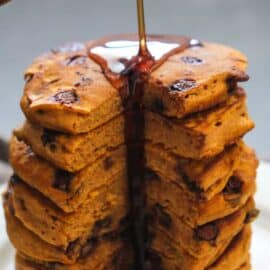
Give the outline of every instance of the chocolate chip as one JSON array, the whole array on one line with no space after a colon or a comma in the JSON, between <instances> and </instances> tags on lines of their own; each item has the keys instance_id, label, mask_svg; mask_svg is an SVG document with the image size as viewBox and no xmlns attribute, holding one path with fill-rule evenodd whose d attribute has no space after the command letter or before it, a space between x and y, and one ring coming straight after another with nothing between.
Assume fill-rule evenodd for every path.
<instances>
[{"instance_id":1,"label":"chocolate chip","mask_svg":"<svg viewBox=\"0 0 270 270\"><path fill-rule=\"evenodd\" d=\"M238 177L234 176L231 176L227 184L224 189L224 193L231 194L241 193L243 185L243 183Z\"/></svg>"},{"instance_id":2,"label":"chocolate chip","mask_svg":"<svg viewBox=\"0 0 270 270\"><path fill-rule=\"evenodd\" d=\"M104 168L106 171L112 168L112 167L114 163L113 159L111 157L107 157L107 159L106 157L103 163L104 164Z\"/></svg>"},{"instance_id":3,"label":"chocolate chip","mask_svg":"<svg viewBox=\"0 0 270 270\"><path fill-rule=\"evenodd\" d=\"M55 146L57 136L61 134L60 133L56 131L48 129L44 129L43 132L43 134L41 136L41 140L44 147L48 145L54 144Z\"/></svg>"},{"instance_id":4,"label":"chocolate chip","mask_svg":"<svg viewBox=\"0 0 270 270\"><path fill-rule=\"evenodd\" d=\"M157 216L157 217L159 224L168 229L170 228L172 224L172 220L170 216L164 209L165 208L161 206L161 205L157 203L155 206L154 210Z\"/></svg>"},{"instance_id":5,"label":"chocolate chip","mask_svg":"<svg viewBox=\"0 0 270 270\"><path fill-rule=\"evenodd\" d=\"M74 43L69 43L63 46L58 47L54 49L51 49L51 52L55 54L60 53L75 52L85 49L85 45L81 43L77 42L72 42Z\"/></svg>"},{"instance_id":6,"label":"chocolate chip","mask_svg":"<svg viewBox=\"0 0 270 270\"><path fill-rule=\"evenodd\" d=\"M22 210L25 211L27 210L25 203L25 201L24 200L20 198L19 201L20 205Z\"/></svg>"},{"instance_id":7,"label":"chocolate chip","mask_svg":"<svg viewBox=\"0 0 270 270\"><path fill-rule=\"evenodd\" d=\"M48 84L53 84L61 80L59 79L61 78L58 78L54 79L48 82Z\"/></svg>"},{"instance_id":8,"label":"chocolate chip","mask_svg":"<svg viewBox=\"0 0 270 270\"><path fill-rule=\"evenodd\" d=\"M19 178L20 177L15 174L13 174L10 179L10 183L13 184L20 183L21 181L21 179Z\"/></svg>"},{"instance_id":9,"label":"chocolate chip","mask_svg":"<svg viewBox=\"0 0 270 270\"><path fill-rule=\"evenodd\" d=\"M165 109L165 108L164 104L162 100L158 98L156 98L152 103L152 110L158 113L162 113Z\"/></svg>"},{"instance_id":10,"label":"chocolate chip","mask_svg":"<svg viewBox=\"0 0 270 270\"><path fill-rule=\"evenodd\" d=\"M202 191L202 189L198 186L196 182L194 181L189 177L181 170L181 166L180 165L176 167L176 172L180 175L181 175L182 178L184 182L190 191L195 193L200 194Z\"/></svg>"},{"instance_id":11,"label":"chocolate chip","mask_svg":"<svg viewBox=\"0 0 270 270\"><path fill-rule=\"evenodd\" d=\"M110 216L108 216L103 219L96 221L93 228L93 235L97 235L97 234L100 230L104 228L108 228L110 226L112 222L112 217Z\"/></svg>"},{"instance_id":12,"label":"chocolate chip","mask_svg":"<svg viewBox=\"0 0 270 270\"><path fill-rule=\"evenodd\" d=\"M196 81L192 79L183 79L179 80L175 82L171 85L170 85L169 89L172 91L178 91L178 92L187 90L191 89L196 86Z\"/></svg>"},{"instance_id":13,"label":"chocolate chip","mask_svg":"<svg viewBox=\"0 0 270 270\"><path fill-rule=\"evenodd\" d=\"M152 180L160 180L159 176L152 170L149 168L145 168L144 173L144 179L148 181L149 179L149 181Z\"/></svg>"},{"instance_id":14,"label":"chocolate chip","mask_svg":"<svg viewBox=\"0 0 270 270\"><path fill-rule=\"evenodd\" d=\"M75 175L67 171L59 169L56 169L55 172L53 187L54 188L58 189L65 192L69 192L70 190L70 185L72 180L74 176Z\"/></svg>"},{"instance_id":15,"label":"chocolate chip","mask_svg":"<svg viewBox=\"0 0 270 270\"><path fill-rule=\"evenodd\" d=\"M211 241L216 239L219 233L219 229L217 225L214 223L210 223L200 226L196 229L195 233L198 239L207 241Z\"/></svg>"},{"instance_id":16,"label":"chocolate chip","mask_svg":"<svg viewBox=\"0 0 270 270\"><path fill-rule=\"evenodd\" d=\"M88 59L86 56L80 55L75 55L67 59L66 60L64 64L67 66L71 66L82 65L86 64L86 63Z\"/></svg>"},{"instance_id":17,"label":"chocolate chip","mask_svg":"<svg viewBox=\"0 0 270 270\"><path fill-rule=\"evenodd\" d=\"M69 243L68 248L67 246L66 254L70 257L72 257L73 254L79 252L80 244L80 239L77 239Z\"/></svg>"},{"instance_id":18,"label":"chocolate chip","mask_svg":"<svg viewBox=\"0 0 270 270\"><path fill-rule=\"evenodd\" d=\"M55 95L53 97L55 101L61 104L69 105L74 103L78 101L79 98L74 89L70 89L72 90L61 90Z\"/></svg>"},{"instance_id":19,"label":"chocolate chip","mask_svg":"<svg viewBox=\"0 0 270 270\"><path fill-rule=\"evenodd\" d=\"M90 78L85 76L82 76L79 81L78 81L73 85L76 87L88 85L89 85L94 81Z\"/></svg>"},{"instance_id":20,"label":"chocolate chip","mask_svg":"<svg viewBox=\"0 0 270 270\"><path fill-rule=\"evenodd\" d=\"M36 112L38 113L36 114L43 115L44 114L44 110L40 109L39 108Z\"/></svg>"},{"instance_id":21,"label":"chocolate chip","mask_svg":"<svg viewBox=\"0 0 270 270\"><path fill-rule=\"evenodd\" d=\"M189 43L189 47L203 47L204 46L202 42L200 40L196 39L192 38L194 39L190 39Z\"/></svg>"},{"instance_id":22,"label":"chocolate chip","mask_svg":"<svg viewBox=\"0 0 270 270\"><path fill-rule=\"evenodd\" d=\"M234 194L224 193L224 200L229 203L232 208L236 208L241 202L241 200L242 196L238 194Z\"/></svg>"},{"instance_id":23,"label":"chocolate chip","mask_svg":"<svg viewBox=\"0 0 270 270\"><path fill-rule=\"evenodd\" d=\"M97 238L93 238L89 239L85 245L81 248L80 257L82 259L86 258L88 256L95 250L97 246L98 240Z\"/></svg>"},{"instance_id":24,"label":"chocolate chip","mask_svg":"<svg viewBox=\"0 0 270 270\"><path fill-rule=\"evenodd\" d=\"M24 79L26 83L30 82L33 78L34 76L34 74L32 73L27 73L24 75Z\"/></svg>"},{"instance_id":25,"label":"chocolate chip","mask_svg":"<svg viewBox=\"0 0 270 270\"><path fill-rule=\"evenodd\" d=\"M12 200L9 200L8 203L8 208L11 215L15 216L15 208Z\"/></svg>"},{"instance_id":26,"label":"chocolate chip","mask_svg":"<svg viewBox=\"0 0 270 270\"><path fill-rule=\"evenodd\" d=\"M246 224L249 223L253 222L259 215L260 213L261 212L257 209L253 209L249 211L246 216L245 222Z\"/></svg>"},{"instance_id":27,"label":"chocolate chip","mask_svg":"<svg viewBox=\"0 0 270 270\"><path fill-rule=\"evenodd\" d=\"M228 89L228 93L232 93L237 87L237 82L235 78L229 77L231 78L228 78L226 82L227 82Z\"/></svg>"},{"instance_id":28,"label":"chocolate chip","mask_svg":"<svg viewBox=\"0 0 270 270\"><path fill-rule=\"evenodd\" d=\"M199 65L203 63L203 60L196 57L188 56L184 56L180 58L184 63L194 65Z\"/></svg>"}]
</instances>

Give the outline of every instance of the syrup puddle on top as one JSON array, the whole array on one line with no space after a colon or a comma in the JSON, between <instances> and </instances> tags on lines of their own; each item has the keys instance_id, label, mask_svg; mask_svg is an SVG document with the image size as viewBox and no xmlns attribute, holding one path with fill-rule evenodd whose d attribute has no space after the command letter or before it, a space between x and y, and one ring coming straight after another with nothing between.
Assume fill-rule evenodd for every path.
<instances>
[{"instance_id":1,"label":"syrup puddle on top","mask_svg":"<svg viewBox=\"0 0 270 270\"><path fill-rule=\"evenodd\" d=\"M139 41L123 40L116 40L114 41L110 41L106 42L103 46L98 46L91 49L91 54L99 55L107 62L107 66L110 70L110 71L114 73L119 74L125 71L127 62L131 61L133 57L137 56L140 47L139 45ZM182 46L178 43L167 43L159 41L147 41L147 48L150 54L155 62L160 61L165 55L169 53L173 50Z\"/></svg>"}]
</instances>

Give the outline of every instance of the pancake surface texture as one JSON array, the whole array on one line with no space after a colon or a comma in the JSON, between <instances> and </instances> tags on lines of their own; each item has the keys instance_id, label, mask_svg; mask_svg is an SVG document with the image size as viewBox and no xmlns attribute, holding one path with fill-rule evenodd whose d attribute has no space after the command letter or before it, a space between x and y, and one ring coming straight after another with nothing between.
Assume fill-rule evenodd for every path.
<instances>
[{"instance_id":1,"label":"pancake surface texture","mask_svg":"<svg viewBox=\"0 0 270 270\"><path fill-rule=\"evenodd\" d=\"M255 152L241 139L255 126L248 113L246 92L240 84L248 80L246 58L241 52L223 45L200 41L185 37L148 35L148 45L158 42L159 46L177 43L179 47L162 56L159 60L153 58L119 57L117 45L112 54L113 64L123 68L122 72L114 72L106 55L92 53L98 49L107 51L112 47L117 37L123 55L125 50L120 44L127 40L132 44L138 40L134 35L122 35L84 43L71 43L53 50L37 58L25 72L25 86L20 104L26 119L22 126L14 131L10 141L9 159L14 171L4 197L4 206L8 235L16 250L16 270L228 270L251 270L250 259L251 223L259 215L253 198L256 191L256 171L258 164Z\"/></svg>"}]
</instances>

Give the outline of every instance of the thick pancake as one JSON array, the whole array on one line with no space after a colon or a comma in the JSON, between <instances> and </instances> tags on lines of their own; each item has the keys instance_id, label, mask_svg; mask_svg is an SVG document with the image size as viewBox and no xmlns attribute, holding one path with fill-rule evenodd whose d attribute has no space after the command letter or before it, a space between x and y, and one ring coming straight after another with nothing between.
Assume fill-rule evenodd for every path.
<instances>
[{"instance_id":1,"label":"thick pancake","mask_svg":"<svg viewBox=\"0 0 270 270\"><path fill-rule=\"evenodd\" d=\"M240 266L237 270L251 270L251 266L250 259L247 260L247 261Z\"/></svg>"},{"instance_id":2,"label":"thick pancake","mask_svg":"<svg viewBox=\"0 0 270 270\"><path fill-rule=\"evenodd\" d=\"M26 116L32 121L40 124L45 127L75 133L88 131L93 129L111 119L123 111L121 98L117 89L115 89L105 77L99 65L92 60L88 58L86 49L83 44L71 44L51 53L46 54L36 59L32 65L25 72L26 83L23 96L21 102L21 106Z\"/></svg>"},{"instance_id":3,"label":"thick pancake","mask_svg":"<svg viewBox=\"0 0 270 270\"><path fill-rule=\"evenodd\" d=\"M156 174L151 175L146 182L146 187L147 201L149 206L154 205L158 203L168 208L192 227L204 224L223 217L232 213L243 206L247 202L248 198L254 194L256 190L256 185L255 180L256 176L257 160L253 152L242 156L240 161L233 174L229 180L223 191L217 194L209 200L201 200L197 198L196 194L183 185L179 185L177 181L170 180L166 175Z\"/></svg>"},{"instance_id":4,"label":"thick pancake","mask_svg":"<svg viewBox=\"0 0 270 270\"><path fill-rule=\"evenodd\" d=\"M87 57L87 50L84 44L77 43L69 45L37 58L34 62L25 72L26 83L24 93L21 102L21 106L28 119L48 128L73 133L87 132L113 118L123 110L119 93L108 81L99 66ZM223 45L206 43L202 46L193 47L171 57L161 66L151 74L145 90L145 107L156 110L166 115L180 118L188 114L208 108L225 100L231 87L238 81L243 81L249 79L245 72L247 65L246 57L239 52ZM192 87L174 89L173 85L187 82L193 81Z\"/></svg>"},{"instance_id":5,"label":"thick pancake","mask_svg":"<svg viewBox=\"0 0 270 270\"><path fill-rule=\"evenodd\" d=\"M169 119L150 112L145 114L145 138L154 144L158 143L162 144L164 148L175 154L188 158L199 159L211 157L220 153L224 150L225 146L233 143L254 127L254 123L248 116L246 105L246 99L244 91L238 88L228 99L225 103L201 113L198 113L190 116L185 119Z\"/></svg>"},{"instance_id":6,"label":"thick pancake","mask_svg":"<svg viewBox=\"0 0 270 270\"><path fill-rule=\"evenodd\" d=\"M108 242L108 250L114 251L114 246L118 247L122 245L126 240L122 239L123 233L116 231L118 232L107 233L101 236L87 239L82 243L79 241L75 241L71 243L67 249L57 247L50 244L40 239L37 235L33 233L24 226L15 216L13 205L11 200L8 197L5 201L4 206L7 227L7 231L10 239L17 251L25 255L30 258L34 261L40 261L48 263L59 263L71 265L87 257L94 251L98 244L104 241ZM102 257L99 253L98 257ZM89 257L91 261L91 256Z\"/></svg>"},{"instance_id":7,"label":"thick pancake","mask_svg":"<svg viewBox=\"0 0 270 270\"><path fill-rule=\"evenodd\" d=\"M235 238L230 245L222 255L214 264L207 268L207 270L214 270L235 269L240 268L244 266L249 259L249 251L251 242L251 238L252 234L250 225L247 225Z\"/></svg>"},{"instance_id":8,"label":"thick pancake","mask_svg":"<svg viewBox=\"0 0 270 270\"><path fill-rule=\"evenodd\" d=\"M221 46L217 44L203 43L203 46L198 46L192 47L178 54L173 55L159 68L151 74L145 90L145 99L146 107L165 115L180 118L191 113L204 110L213 106L221 101L225 101L230 90L230 83L236 84L236 81L244 81L249 78L245 73L247 65L247 60L245 56L239 52L225 46ZM188 85L188 81L192 83L192 87L188 88L178 86Z\"/></svg>"},{"instance_id":9,"label":"thick pancake","mask_svg":"<svg viewBox=\"0 0 270 270\"><path fill-rule=\"evenodd\" d=\"M116 264L115 257L118 253L122 251L121 243L115 242L107 242L103 241L105 242L100 243L96 248L89 256L82 260L76 263L71 265L67 265L58 263L48 263L34 260L28 257L21 253L16 253L16 270L52 270L50 269L57 270L87 270L91 269L100 270L114 270ZM123 268L123 270L130 270L127 268Z\"/></svg>"},{"instance_id":10,"label":"thick pancake","mask_svg":"<svg viewBox=\"0 0 270 270\"><path fill-rule=\"evenodd\" d=\"M158 173L173 181L177 181L178 184L184 188L189 187L190 191L196 192L196 195L198 199L208 200L212 198L223 190L228 182L234 171L243 157L244 160L247 155L254 160L254 167L256 158L254 151L240 141L235 145L229 146L220 154L212 158L199 160L186 159L165 151L164 148L159 145L145 144L145 151L147 167L153 171Z\"/></svg>"},{"instance_id":11,"label":"thick pancake","mask_svg":"<svg viewBox=\"0 0 270 270\"><path fill-rule=\"evenodd\" d=\"M154 236L157 234L164 234L174 246L182 246L185 251L196 258L201 258L216 252L216 250L222 246L226 240L231 239L242 230L244 226L249 220L250 213L255 212L253 199L250 199L246 205L231 215L225 217L203 225L196 228L191 228L168 209L157 203L150 211L149 226L150 237Z\"/></svg>"},{"instance_id":12,"label":"thick pancake","mask_svg":"<svg viewBox=\"0 0 270 270\"><path fill-rule=\"evenodd\" d=\"M83 202L87 196L92 190L104 185L116 174L125 168L125 147L123 146L109 152L94 163L79 172L71 174L65 171L61 171L34 153L29 145L13 136L10 143L10 161L16 173L28 184L41 192L66 212L71 212L77 209ZM252 167L256 165L255 154L251 149L241 142L234 146L229 147L221 154L213 158L199 161L182 158L167 152L160 146L146 143L145 147L146 153L146 165L153 170L163 175L166 175L166 179L175 181L184 188L189 187L191 191L196 192L196 197L209 200L215 195L223 190L234 170L241 160L245 161L248 157L254 160ZM97 181L92 179L99 179Z\"/></svg>"},{"instance_id":13,"label":"thick pancake","mask_svg":"<svg viewBox=\"0 0 270 270\"><path fill-rule=\"evenodd\" d=\"M229 270L233 270L237 269L243 265L248 259L249 255L248 251L250 246L251 234L251 230L249 226L246 226L239 234L234 237L232 241L228 242L224 242L224 244L222 248L209 256L203 257L205 258L196 259L185 254L183 250L174 248L170 246L170 242L161 237L161 238L153 242L151 251L159 258L161 267L160 269L169 270L181 269L196 270L208 269L215 270L223 269Z\"/></svg>"},{"instance_id":14,"label":"thick pancake","mask_svg":"<svg viewBox=\"0 0 270 270\"><path fill-rule=\"evenodd\" d=\"M34 153L29 145L13 136L10 142L10 161L16 173L26 183L40 192L52 201L65 212L73 212L86 200L88 195L94 190L107 185L120 171L124 171L125 167L125 148L123 145L116 149L108 152L94 163L79 172L71 173L59 169L54 166Z\"/></svg>"},{"instance_id":15,"label":"thick pancake","mask_svg":"<svg viewBox=\"0 0 270 270\"><path fill-rule=\"evenodd\" d=\"M213 109L192 116L192 117L182 120L170 119L162 117L155 113L146 112L145 133L145 138L153 144L162 144L164 148L175 154L188 158L198 159L213 156L223 151L226 145L233 143L241 137L252 128L254 124L249 118L246 111L245 98L243 91L239 90L232 94L227 102ZM17 136L26 140L31 146L36 153L63 169L70 171L76 171L81 169L93 162L112 148L114 148L124 143L124 121L123 116L118 116L104 125L97 128L88 133L73 136L48 130L27 122L22 129L16 131Z\"/></svg>"},{"instance_id":16,"label":"thick pancake","mask_svg":"<svg viewBox=\"0 0 270 270\"><path fill-rule=\"evenodd\" d=\"M36 261L28 257L21 253L17 252L16 257L16 270L79 270L88 270L92 269L99 270L114 270L118 269L125 270L131 270L132 268L131 263L132 265L133 255L131 249L128 243L108 242L104 241L97 246L94 252L87 257L72 265L66 265L58 263L48 263L40 261Z\"/></svg>"},{"instance_id":17,"label":"thick pancake","mask_svg":"<svg viewBox=\"0 0 270 270\"><path fill-rule=\"evenodd\" d=\"M127 183L123 174L119 174L116 178L111 180L108 185L92 191L86 200L75 213L65 213L57 207L41 194L28 186L18 179L14 177L10 184L9 191L13 206L15 215L24 225L28 229L39 236L43 240L51 244L61 248L67 249L70 244L75 241L87 239L97 237L106 233L117 230L127 215L129 210L127 196Z\"/></svg>"},{"instance_id":18,"label":"thick pancake","mask_svg":"<svg viewBox=\"0 0 270 270\"><path fill-rule=\"evenodd\" d=\"M103 125L95 129L88 133L80 134L72 136L46 129L41 128L40 126L34 125L29 122L26 122L21 130L16 131L17 138L23 138L30 144L33 149L33 151L53 163L54 165L71 172L77 171L82 169L88 165L95 162L96 160L110 151L124 143L124 120L123 115L120 115Z\"/></svg>"}]
</instances>

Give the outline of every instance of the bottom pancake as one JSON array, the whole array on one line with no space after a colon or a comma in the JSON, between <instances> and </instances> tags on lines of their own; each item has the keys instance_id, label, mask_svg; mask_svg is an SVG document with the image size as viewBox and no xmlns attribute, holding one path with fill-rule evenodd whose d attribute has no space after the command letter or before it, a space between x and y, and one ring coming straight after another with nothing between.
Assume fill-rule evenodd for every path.
<instances>
[{"instance_id":1,"label":"bottom pancake","mask_svg":"<svg viewBox=\"0 0 270 270\"><path fill-rule=\"evenodd\" d=\"M186 254L182 253L175 253L175 250L171 250L165 254L160 250L168 247L168 243L162 242L159 249L158 246L150 249L148 255L148 269L155 270L205 270L240 270L249 269L249 251L251 239L251 229L248 224L238 235L234 237L232 241L224 243L224 248L217 252L214 260L210 261L204 258L201 259L195 262L191 262L190 258Z\"/></svg>"},{"instance_id":2,"label":"bottom pancake","mask_svg":"<svg viewBox=\"0 0 270 270\"><path fill-rule=\"evenodd\" d=\"M116 246L120 246L128 240L125 226L119 227L118 231L110 232L104 234L97 237L86 238L80 241L74 241L65 249L54 246L42 240L35 234L26 228L22 223L15 215L13 206L9 199L10 198L5 198L4 209L6 218L7 230L10 240L18 252L25 255L35 261L40 261L48 263L56 263L72 265L82 260L92 254L96 249L99 243L108 242L108 245Z\"/></svg>"},{"instance_id":3,"label":"bottom pancake","mask_svg":"<svg viewBox=\"0 0 270 270\"><path fill-rule=\"evenodd\" d=\"M71 265L67 265L56 263L46 263L38 261L34 261L30 258L20 253L17 253L16 258L16 270L87 270L91 269L100 270L113 270L117 269L126 270L131 270L132 257L131 250L129 246L119 242L106 242L104 241L98 245L93 253L86 258L76 263Z\"/></svg>"},{"instance_id":4,"label":"bottom pancake","mask_svg":"<svg viewBox=\"0 0 270 270\"><path fill-rule=\"evenodd\" d=\"M231 239L239 233L248 221L249 216L257 211L254 207L254 201L251 197L246 205L231 215L225 217L203 225L196 228L192 228L185 223L175 215L167 208L157 203L151 210L148 220L150 239L154 237L157 234L163 234L168 239L169 245L176 247L180 246L195 258L202 258L207 256L211 257L220 246L224 245L224 241Z\"/></svg>"}]
</instances>

